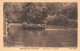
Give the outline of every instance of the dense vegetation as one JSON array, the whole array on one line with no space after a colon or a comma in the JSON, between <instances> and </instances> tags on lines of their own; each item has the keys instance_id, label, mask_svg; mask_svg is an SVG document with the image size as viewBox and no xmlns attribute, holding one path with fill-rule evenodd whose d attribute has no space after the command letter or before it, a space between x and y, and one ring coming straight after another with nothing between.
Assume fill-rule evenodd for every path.
<instances>
[{"instance_id":1,"label":"dense vegetation","mask_svg":"<svg viewBox=\"0 0 80 51\"><path fill-rule=\"evenodd\" d=\"M77 21L74 20L77 20L77 3L73 2L74 3L63 2L65 3L58 3L60 2L54 3L39 3L41 2L35 3L37 2L33 3L32 2L24 3L26 2L20 3L12 2L14 3L10 2L5 2L4 5L3 9L4 7L4 17L7 18L7 22L11 22L9 23L13 22L12 23L16 22L17 23L24 22L38 24L47 23L45 24L59 25L66 25L64 26L69 25L73 25L75 27L74 25L78 26L77 25ZM73 20L74 21L69 21L69 20Z\"/></svg>"}]
</instances>

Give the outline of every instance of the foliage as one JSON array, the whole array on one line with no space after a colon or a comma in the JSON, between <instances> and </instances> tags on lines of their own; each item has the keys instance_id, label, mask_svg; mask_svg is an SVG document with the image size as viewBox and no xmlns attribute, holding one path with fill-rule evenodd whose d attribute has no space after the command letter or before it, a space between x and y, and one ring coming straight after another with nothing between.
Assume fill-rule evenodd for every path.
<instances>
[{"instance_id":1,"label":"foliage","mask_svg":"<svg viewBox=\"0 0 80 51\"><path fill-rule=\"evenodd\" d=\"M73 20L70 20L68 24L68 27L73 27L77 28L78 24L77 25L77 21Z\"/></svg>"},{"instance_id":2,"label":"foliage","mask_svg":"<svg viewBox=\"0 0 80 51\"><path fill-rule=\"evenodd\" d=\"M23 6L23 12L20 18L24 21L28 22L37 23L43 23L44 20L47 16L46 8L44 7L40 7L35 4L35 3L25 3Z\"/></svg>"},{"instance_id":3,"label":"foliage","mask_svg":"<svg viewBox=\"0 0 80 51\"><path fill-rule=\"evenodd\" d=\"M69 18L72 19L77 19L77 3L74 2L74 3L69 4L62 8L61 12Z\"/></svg>"},{"instance_id":4,"label":"foliage","mask_svg":"<svg viewBox=\"0 0 80 51\"><path fill-rule=\"evenodd\" d=\"M62 15L60 15L56 16L58 15L54 16L50 18L47 20L47 24L58 25L67 25L68 23L68 18L66 16Z\"/></svg>"},{"instance_id":5,"label":"foliage","mask_svg":"<svg viewBox=\"0 0 80 51\"><path fill-rule=\"evenodd\" d=\"M4 2L4 5L3 3L4 6L3 7L4 11L3 9L4 15L4 17L7 18L7 21L12 23L13 21L13 23L16 22L16 23L23 22L32 23L36 24L40 24L45 23L45 19L48 24L57 25L66 25L68 21L68 19L73 19L77 20L77 3L73 2L74 3L67 2L69 3L65 2L61 3L62 2L50 3L45 2L47 3L36 2L32 3L34 2L29 2L25 3L27 2L20 3L12 2L14 3L10 2ZM47 16L50 15L51 15L51 17ZM52 16L55 15L57 16Z\"/></svg>"}]
</instances>

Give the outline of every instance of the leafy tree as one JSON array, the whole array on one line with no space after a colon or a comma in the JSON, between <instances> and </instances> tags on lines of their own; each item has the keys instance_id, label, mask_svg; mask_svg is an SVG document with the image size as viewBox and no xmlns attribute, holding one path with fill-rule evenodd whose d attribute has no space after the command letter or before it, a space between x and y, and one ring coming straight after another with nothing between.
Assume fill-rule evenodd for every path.
<instances>
[{"instance_id":1,"label":"leafy tree","mask_svg":"<svg viewBox=\"0 0 80 51\"><path fill-rule=\"evenodd\" d=\"M36 5L38 4L32 3L25 3L22 8L23 8L23 13L21 17L20 17L23 21L35 23L43 23L45 18L47 17L47 13L46 9L47 11L46 7L40 7Z\"/></svg>"},{"instance_id":2,"label":"leafy tree","mask_svg":"<svg viewBox=\"0 0 80 51\"><path fill-rule=\"evenodd\" d=\"M68 18L64 15L55 15L47 19L47 24L56 25L61 25L66 26L68 23Z\"/></svg>"},{"instance_id":3,"label":"leafy tree","mask_svg":"<svg viewBox=\"0 0 80 51\"><path fill-rule=\"evenodd\" d=\"M61 9L63 10L61 10L63 14L67 16L68 18L73 19L77 19L77 3L73 2L75 3L70 3L66 4L66 6Z\"/></svg>"}]
</instances>

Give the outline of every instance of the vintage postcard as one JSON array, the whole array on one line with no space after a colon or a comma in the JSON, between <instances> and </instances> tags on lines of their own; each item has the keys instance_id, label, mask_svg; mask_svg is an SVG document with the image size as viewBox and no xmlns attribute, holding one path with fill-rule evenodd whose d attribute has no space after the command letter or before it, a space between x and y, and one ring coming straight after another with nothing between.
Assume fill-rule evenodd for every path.
<instances>
[{"instance_id":1,"label":"vintage postcard","mask_svg":"<svg viewBox=\"0 0 80 51\"><path fill-rule=\"evenodd\" d=\"M60 51L64 50L69 51L79 51L79 38L80 40L79 35L79 10L80 12L79 8L80 8L79 6L80 2L77 0L78 1L73 0L69 1L71 0L66 1L62 0L56 1L51 1L47 0L43 1L44 0L38 1L40 0L35 0L29 1L31 0L27 0L21 1L23 0L18 1L14 0L10 1L11 0L3 0L2 2L1 0L0 7L1 9L0 10L1 11L0 14L1 18L0 16L0 33L1 31L0 36L1 34L0 41L0 50L3 51L11 50L15 51L13 50L21 51L25 50L28 51L37 50L42 51L46 50L47 51L54 51L52 50Z\"/></svg>"}]
</instances>

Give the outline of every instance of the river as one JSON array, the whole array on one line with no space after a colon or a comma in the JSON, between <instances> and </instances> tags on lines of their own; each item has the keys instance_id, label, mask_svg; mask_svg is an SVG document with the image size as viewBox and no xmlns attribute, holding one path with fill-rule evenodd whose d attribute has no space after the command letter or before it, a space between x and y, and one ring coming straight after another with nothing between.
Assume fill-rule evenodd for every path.
<instances>
[{"instance_id":1,"label":"river","mask_svg":"<svg viewBox=\"0 0 80 51\"><path fill-rule=\"evenodd\" d=\"M77 29L72 28L70 29L71 28L67 29L34 29L36 30L32 29L25 30L20 26L16 26L12 25L8 34L8 39L7 37L8 40L6 44L6 46L11 46L24 47L76 47L77 45Z\"/></svg>"}]
</instances>

